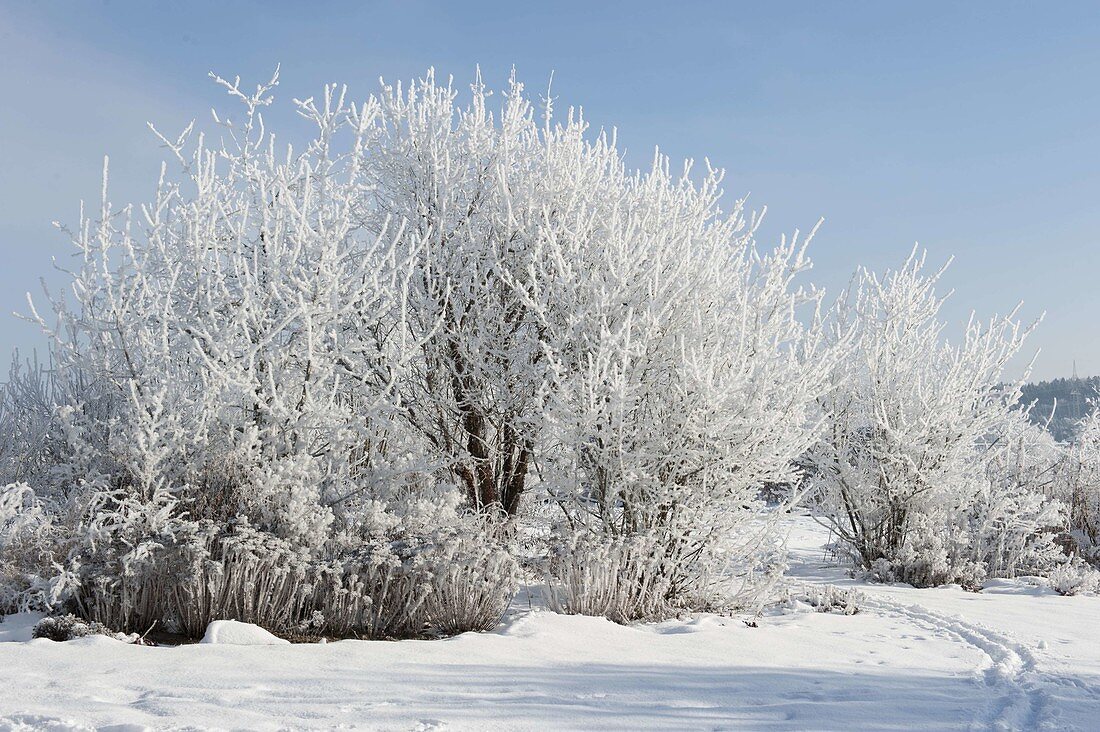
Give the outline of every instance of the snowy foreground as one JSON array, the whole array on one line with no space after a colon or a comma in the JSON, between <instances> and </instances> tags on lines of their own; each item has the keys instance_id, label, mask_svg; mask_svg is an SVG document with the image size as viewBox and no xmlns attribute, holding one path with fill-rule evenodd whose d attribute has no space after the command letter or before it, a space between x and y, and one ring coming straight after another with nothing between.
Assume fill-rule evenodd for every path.
<instances>
[{"instance_id":1,"label":"snowy foreground","mask_svg":"<svg viewBox=\"0 0 1100 732\"><path fill-rule=\"evenodd\" d=\"M804 607L766 616L753 629L737 618L706 616L642 627L622 627L597 618L563 616L529 609L525 594L501 630L487 634L466 634L446 641L338 642L321 645L195 645L172 648L137 647L100 637L61 643L28 639L33 617L13 615L0 624L0 730L276 729L835 729L1096 729L1100 722L1100 597L1062 597L1020 581L990 583L981 594L950 588L927 590L857 583L823 561L824 532L805 518L791 526L792 578L796 581L858 586L866 596L857 616L821 614Z\"/></svg>"}]
</instances>

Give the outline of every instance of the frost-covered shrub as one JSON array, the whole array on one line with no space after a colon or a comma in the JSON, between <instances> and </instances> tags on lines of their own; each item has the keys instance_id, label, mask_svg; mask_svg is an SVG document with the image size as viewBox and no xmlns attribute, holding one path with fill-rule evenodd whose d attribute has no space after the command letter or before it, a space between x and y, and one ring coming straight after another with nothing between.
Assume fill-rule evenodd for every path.
<instances>
[{"instance_id":1,"label":"frost-covered shrub","mask_svg":"<svg viewBox=\"0 0 1100 732\"><path fill-rule=\"evenodd\" d=\"M304 620L311 628L331 635L370 638L393 638L447 635L492 629L498 623L516 591L518 580L518 565L505 548L495 543L491 537L477 534L463 535L439 535L430 540L409 538L370 545L319 566L313 582L312 613Z\"/></svg>"},{"instance_id":2,"label":"frost-covered shrub","mask_svg":"<svg viewBox=\"0 0 1100 732\"><path fill-rule=\"evenodd\" d=\"M437 537L432 541L377 541L328 559L310 560L302 557L289 543L241 523L227 531L206 522L177 528L176 532L137 544L132 552L117 552L118 565L82 564L77 605L82 615L115 627L143 632L156 627L198 638L212 620L231 619L252 623L276 632L307 631L341 637L397 638L491 629L498 622L516 590L517 564L506 549L479 535Z\"/></svg>"},{"instance_id":3,"label":"frost-covered shrub","mask_svg":"<svg viewBox=\"0 0 1100 732\"><path fill-rule=\"evenodd\" d=\"M1048 496L1067 505L1067 518L1065 527L1073 549L1077 554L1094 564L1100 564L1100 411L1094 410L1081 423L1072 442L1064 448L1064 457L1057 472L1047 491Z\"/></svg>"},{"instance_id":4,"label":"frost-covered shrub","mask_svg":"<svg viewBox=\"0 0 1100 732\"><path fill-rule=\"evenodd\" d=\"M660 539L638 535L627 537L576 537L550 557L546 596L550 608L560 613L603 616L619 623L660 620L675 614L679 608L675 605L674 576L670 569L676 559L667 555L668 548Z\"/></svg>"},{"instance_id":5,"label":"frost-covered shrub","mask_svg":"<svg viewBox=\"0 0 1100 732\"><path fill-rule=\"evenodd\" d=\"M93 621L87 621L69 614L62 616L53 616L44 618L37 623L32 630L32 638L43 638L54 641L61 642L96 635L106 636L127 643L138 643L142 639L136 634L126 634L113 631L103 624Z\"/></svg>"},{"instance_id":6,"label":"frost-covered shrub","mask_svg":"<svg viewBox=\"0 0 1100 732\"><path fill-rule=\"evenodd\" d=\"M506 609L517 586L517 564L504 546L483 530L467 524L468 534L450 528L431 534L406 532L424 529L411 520L391 526L387 534L352 547L346 543L326 556L313 558L303 554L289 541L252 527L242 518L227 526L173 519L174 498L162 496L159 512L146 510L156 504L134 504L132 513L118 505L95 513L130 519L98 533L98 542L77 554L79 587L75 604L83 616L129 631L143 632L156 627L198 638L212 620L229 619L252 623L276 632L308 632L344 637L394 638L452 634L492 628ZM463 521L452 514L452 525Z\"/></svg>"},{"instance_id":7,"label":"frost-covered shrub","mask_svg":"<svg viewBox=\"0 0 1100 732\"><path fill-rule=\"evenodd\" d=\"M670 542L664 531L626 536L588 534L575 534L567 541L552 545L546 565L546 597L551 608L562 613L604 616L616 622L655 621L694 611L726 611L736 609L758 609L770 596L786 567L785 554L770 525L761 524L752 529L759 535L748 538L753 551L736 554L740 561L720 564L715 561L694 562L682 552L699 551L699 543L689 536L680 542ZM752 563L744 560L751 555Z\"/></svg>"},{"instance_id":8,"label":"frost-covered shrub","mask_svg":"<svg viewBox=\"0 0 1100 732\"><path fill-rule=\"evenodd\" d=\"M1064 560L1064 552L1056 541L1067 520L1066 504L1049 498L1049 487L1056 478L1063 452L1047 431L1028 422L1024 414L1018 411L1003 423L984 451L985 480L979 483L956 515L955 529L947 534L966 538L966 546L958 552L965 558L984 567L990 577L1014 577L1019 574L1044 574Z\"/></svg>"},{"instance_id":9,"label":"frost-covered shrub","mask_svg":"<svg viewBox=\"0 0 1100 732\"><path fill-rule=\"evenodd\" d=\"M71 499L76 475L87 475L74 467L63 415L65 408L80 399L87 412L99 411L101 401L83 382L83 374L75 372L62 375L35 362L23 364L17 358L13 362L7 382L0 386L0 613L32 610L44 611L60 607L72 597L73 578L65 565L75 514Z\"/></svg>"},{"instance_id":10,"label":"frost-covered shrub","mask_svg":"<svg viewBox=\"0 0 1100 732\"><path fill-rule=\"evenodd\" d=\"M124 490L104 490L91 493L82 509L80 522L76 528L77 539L70 551L69 563L77 577L78 587L74 600L76 611L86 618L118 629L146 631L157 622L163 622L167 614L166 597L157 579L157 565L166 564L164 546L172 544L192 526L177 511L178 500L170 493L161 489L145 500L133 496ZM175 589L182 577L165 565L159 575L165 586Z\"/></svg>"},{"instance_id":11,"label":"frost-covered shrub","mask_svg":"<svg viewBox=\"0 0 1100 732\"><path fill-rule=\"evenodd\" d=\"M800 602L810 606L817 612L847 615L854 615L860 612L860 604L864 599L862 593L850 588L842 588L835 585L821 585L805 584L792 591L788 595L788 602Z\"/></svg>"},{"instance_id":12,"label":"frost-covered shrub","mask_svg":"<svg viewBox=\"0 0 1100 732\"><path fill-rule=\"evenodd\" d=\"M1028 423L1023 414L1012 414L999 425L995 436L984 441L973 464L982 467L985 475L972 474L968 489L950 496L932 512L912 517L906 540L895 557L874 562L871 575L886 582L903 582L920 587L956 584L977 589L989 577L1014 577L1020 574L1045 574L1065 561L1063 551L1055 540L1065 521L1064 505L1045 496L1044 489L1052 480L1061 456L1058 447L1044 430Z\"/></svg>"},{"instance_id":13,"label":"frost-covered shrub","mask_svg":"<svg viewBox=\"0 0 1100 732\"><path fill-rule=\"evenodd\" d=\"M1077 558L1073 558L1069 561L1065 561L1047 574L1049 586L1059 594L1069 596L1100 591L1100 573L1091 565Z\"/></svg>"},{"instance_id":14,"label":"frost-covered shrub","mask_svg":"<svg viewBox=\"0 0 1100 732\"><path fill-rule=\"evenodd\" d=\"M139 578L138 591L149 595L151 601L146 607L160 609L160 616L168 627L192 637L199 637L212 620L231 619L259 625L273 631L295 629L300 625L311 599L311 566L289 542L253 528L244 523L232 526L229 532L204 522L194 533L189 533L151 555Z\"/></svg>"},{"instance_id":15,"label":"frost-covered shrub","mask_svg":"<svg viewBox=\"0 0 1100 732\"><path fill-rule=\"evenodd\" d=\"M316 614L311 614L309 621L312 627L326 634L339 637L386 638L416 637L425 634L424 602L432 589L428 578L422 568L422 559L415 548L404 545L379 544L361 549L348 556L320 567L315 581L313 599Z\"/></svg>"},{"instance_id":16,"label":"frost-covered shrub","mask_svg":"<svg viewBox=\"0 0 1100 732\"><path fill-rule=\"evenodd\" d=\"M42 611L60 605L69 598L72 588L71 578L57 568L62 560L65 545L59 525L30 487L19 482L0 487L0 615L13 612Z\"/></svg>"},{"instance_id":17,"label":"frost-covered shrub","mask_svg":"<svg viewBox=\"0 0 1100 732\"><path fill-rule=\"evenodd\" d=\"M489 542L475 534L460 541L447 542L444 549L428 558L427 569L431 578L431 592L427 595L423 609L427 625L434 634L451 635L469 631L485 631L493 629L507 610L518 588L519 576L519 565L515 558L502 546Z\"/></svg>"},{"instance_id":18,"label":"frost-covered shrub","mask_svg":"<svg viewBox=\"0 0 1100 732\"><path fill-rule=\"evenodd\" d=\"M912 538L903 545L895 557L876 559L867 570L867 577L877 582L890 583L900 582L919 587L931 587L949 584L956 584L969 589L979 589L988 575L986 567L982 564L956 556L952 543L944 538L942 527L938 526L933 530L914 527Z\"/></svg>"},{"instance_id":19,"label":"frost-covered shrub","mask_svg":"<svg viewBox=\"0 0 1100 732\"><path fill-rule=\"evenodd\" d=\"M942 336L941 299L934 290L941 273L925 275L923 258L912 255L903 268L880 277L861 270L853 292L839 299L831 336L837 345L850 344L850 356L837 364L832 378L837 387L821 402L828 419L824 437L809 454L811 496L862 566L881 578L924 586L954 582L976 586L987 576L1012 576L1018 571L1052 567L1057 554L1052 538L1061 521L1059 507L1043 499L1043 487L1058 460L1056 446L1018 409L1019 383L1005 383L1003 372L1007 361L1017 352L1026 333L1011 316L984 324L971 320L960 343L952 344Z\"/></svg>"}]
</instances>

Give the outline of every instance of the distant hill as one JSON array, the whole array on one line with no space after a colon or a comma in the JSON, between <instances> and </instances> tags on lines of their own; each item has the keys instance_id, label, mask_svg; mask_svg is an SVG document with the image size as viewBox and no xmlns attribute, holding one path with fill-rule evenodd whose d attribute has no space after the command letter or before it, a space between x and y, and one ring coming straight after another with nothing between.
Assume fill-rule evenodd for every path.
<instances>
[{"instance_id":1,"label":"distant hill","mask_svg":"<svg viewBox=\"0 0 1100 732\"><path fill-rule=\"evenodd\" d=\"M1031 422L1038 424L1045 424L1053 411L1054 416L1050 421L1049 428L1053 436L1060 441L1070 440L1073 436L1079 419L1089 414L1094 408L1094 401L1100 398L1100 376L1081 378L1062 378L1025 385L1022 393L1021 402L1025 404L1033 404L1031 411Z\"/></svg>"}]
</instances>

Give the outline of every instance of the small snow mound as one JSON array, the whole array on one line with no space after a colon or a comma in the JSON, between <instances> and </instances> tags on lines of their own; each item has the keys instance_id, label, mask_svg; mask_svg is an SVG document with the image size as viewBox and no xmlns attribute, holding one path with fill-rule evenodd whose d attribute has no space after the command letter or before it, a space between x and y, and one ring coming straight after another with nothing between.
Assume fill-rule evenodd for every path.
<instances>
[{"instance_id":1,"label":"small snow mound","mask_svg":"<svg viewBox=\"0 0 1100 732\"><path fill-rule=\"evenodd\" d=\"M558 639L562 637L576 637L591 634L595 637L608 637L606 634L639 632L632 626L619 625L603 617L595 616L561 614L553 612L537 610L516 617L496 630L495 634L505 636L530 639L539 638Z\"/></svg>"},{"instance_id":2,"label":"small snow mound","mask_svg":"<svg viewBox=\"0 0 1100 732\"><path fill-rule=\"evenodd\" d=\"M120 643L124 645L134 645L134 640L124 636L120 637L94 634L73 639L69 642L76 646L82 646L96 648L101 648L114 646ZM135 633L134 638L138 638Z\"/></svg>"},{"instance_id":3,"label":"small snow mound","mask_svg":"<svg viewBox=\"0 0 1100 732\"><path fill-rule=\"evenodd\" d=\"M287 640L279 638L259 626L232 620L218 620L210 623L200 643L207 644L238 645L270 645L289 644Z\"/></svg>"},{"instance_id":4,"label":"small snow mound","mask_svg":"<svg viewBox=\"0 0 1100 732\"><path fill-rule=\"evenodd\" d=\"M678 635L705 632L725 632L726 628L733 626L740 628L742 624L735 619L709 614L700 614L694 616L667 620L662 622L641 626L641 628L662 635Z\"/></svg>"},{"instance_id":5,"label":"small snow mound","mask_svg":"<svg viewBox=\"0 0 1100 732\"><path fill-rule=\"evenodd\" d=\"M1048 579L1040 577L1021 576L1014 579L990 579L983 582L982 592L988 594L1001 594L1024 595L1037 597L1048 596L1058 596L1057 592L1049 587Z\"/></svg>"}]
</instances>

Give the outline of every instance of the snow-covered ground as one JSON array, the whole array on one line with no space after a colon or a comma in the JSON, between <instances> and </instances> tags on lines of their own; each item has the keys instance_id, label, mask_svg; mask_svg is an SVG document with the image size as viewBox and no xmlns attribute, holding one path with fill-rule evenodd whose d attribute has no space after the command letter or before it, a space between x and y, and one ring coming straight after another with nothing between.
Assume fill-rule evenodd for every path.
<instances>
[{"instance_id":1,"label":"snow-covered ground","mask_svg":"<svg viewBox=\"0 0 1100 732\"><path fill-rule=\"evenodd\" d=\"M995 582L980 594L953 588L926 590L859 583L823 560L824 531L804 517L791 523L792 576L795 581L855 586L866 595L860 614L847 616L800 611L764 616L754 629L737 618L706 616L642 627L622 627L597 618L563 616L527 608L525 596L500 631L436 641L371 642L349 641L312 645L195 645L172 648L139 647L96 636L66 643L28 639L33 618L13 616L0 623L0 730L167 729L644 729L1097 729L1100 719L1100 597L1062 597L1021 582Z\"/></svg>"}]
</instances>

